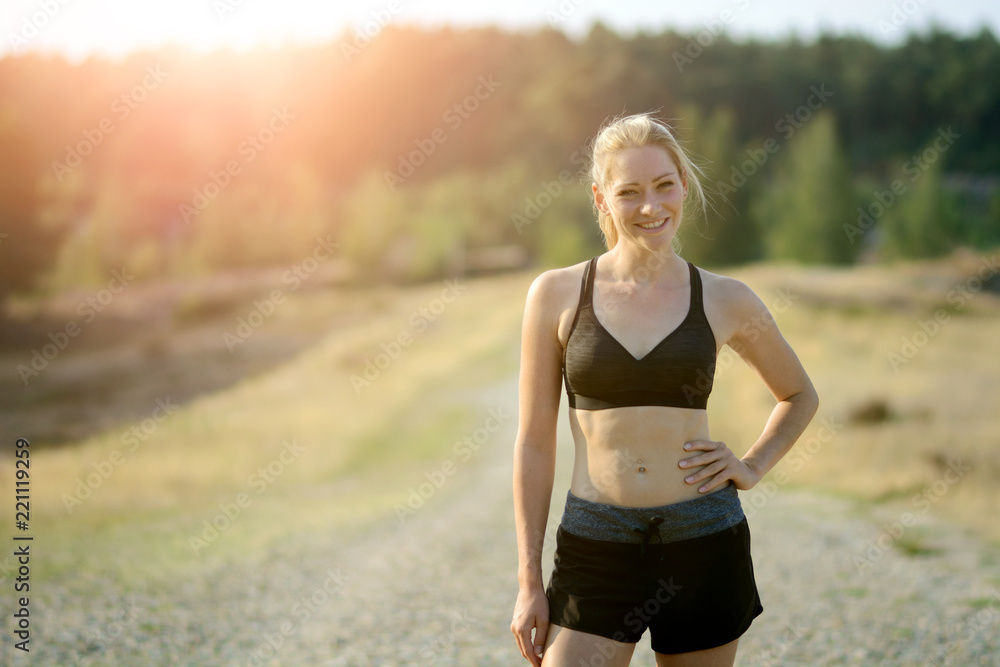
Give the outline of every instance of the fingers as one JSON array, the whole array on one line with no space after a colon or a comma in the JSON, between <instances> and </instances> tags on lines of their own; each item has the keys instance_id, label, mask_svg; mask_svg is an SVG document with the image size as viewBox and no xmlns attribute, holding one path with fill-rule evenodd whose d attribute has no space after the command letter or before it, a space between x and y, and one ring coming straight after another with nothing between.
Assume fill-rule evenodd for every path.
<instances>
[{"instance_id":1,"label":"fingers","mask_svg":"<svg viewBox=\"0 0 1000 667\"><path fill-rule=\"evenodd\" d=\"M720 460L724 455L724 453L717 451L708 452L683 459L678 462L679 467L684 468L693 468Z\"/></svg>"},{"instance_id":2,"label":"fingers","mask_svg":"<svg viewBox=\"0 0 1000 667\"><path fill-rule=\"evenodd\" d=\"M540 665L548 633L549 625L547 619L538 619L534 640L534 654Z\"/></svg>"},{"instance_id":3,"label":"fingers","mask_svg":"<svg viewBox=\"0 0 1000 667\"><path fill-rule=\"evenodd\" d=\"M685 483L694 484L704 480L708 480L698 490L703 493L719 485L724 481L729 479L730 475L722 474L730 468L724 460L720 460L708 465L697 472L685 478Z\"/></svg>"},{"instance_id":4,"label":"fingers","mask_svg":"<svg viewBox=\"0 0 1000 667\"><path fill-rule=\"evenodd\" d=\"M684 450L700 450L711 451L720 448L718 447L725 444L720 441L715 441L700 439L686 442L684 445Z\"/></svg>"},{"instance_id":5,"label":"fingers","mask_svg":"<svg viewBox=\"0 0 1000 667\"><path fill-rule=\"evenodd\" d=\"M721 472L706 480L698 489L699 493L706 493L728 482L733 476L727 472L723 473Z\"/></svg>"},{"instance_id":6,"label":"fingers","mask_svg":"<svg viewBox=\"0 0 1000 667\"><path fill-rule=\"evenodd\" d=\"M704 452L679 461L678 465L682 468L693 468L701 466L701 469L684 478L687 484L694 484L706 481L697 489L701 493L705 493L727 482L737 472L731 469L731 460L736 458L723 442L704 440L696 440L683 444L686 450L700 450Z\"/></svg>"},{"instance_id":7,"label":"fingers","mask_svg":"<svg viewBox=\"0 0 1000 667\"><path fill-rule=\"evenodd\" d=\"M723 442L701 440L685 443L684 450L702 450L705 452L680 460L678 464L681 468L692 468L717 461L726 456L728 449Z\"/></svg>"},{"instance_id":8,"label":"fingers","mask_svg":"<svg viewBox=\"0 0 1000 667\"><path fill-rule=\"evenodd\" d=\"M530 644L530 630L525 631L516 629L512 626L512 632L514 633L519 650L525 659L531 661L530 655L526 648L525 634L529 635L527 640Z\"/></svg>"},{"instance_id":9,"label":"fingers","mask_svg":"<svg viewBox=\"0 0 1000 667\"><path fill-rule=\"evenodd\" d=\"M540 667L541 661L541 647L544 647L544 633L547 633L547 622L543 622L536 618L533 623L523 627L518 627L516 624L512 625L512 631L515 635L519 649L523 657L531 663L535 667ZM531 632L536 625L536 642L540 645L537 647L532 643ZM545 625L545 630L540 629ZM538 639L540 634L542 639Z\"/></svg>"}]
</instances>

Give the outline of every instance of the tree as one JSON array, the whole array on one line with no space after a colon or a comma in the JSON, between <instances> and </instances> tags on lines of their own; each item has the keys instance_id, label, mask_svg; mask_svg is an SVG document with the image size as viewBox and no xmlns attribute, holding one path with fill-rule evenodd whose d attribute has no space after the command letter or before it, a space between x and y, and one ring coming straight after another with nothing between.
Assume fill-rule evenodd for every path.
<instances>
[{"instance_id":1,"label":"tree","mask_svg":"<svg viewBox=\"0 0 1000 667\"><path fill-rule=\"evenodd\" d=\"M764 238L768 258L814 263L845 263L852 260L856 252L842 226L851 220L853 209L853 195L846 163L838 143L834 116L824 110L811 118L789 141L786 154L775 156L779 162L776 177L753 205L753 214Z\"/></svg>"},{"instance_id":2,"label":"tree","mask_svg":"<svg viewBox=\"0 0 1000 667\"><path fill-rule=\"evenodd\" d=\"M960 216L953 196L944 190L941 180L941 158L929 163L922 163L923 169L915 168L903 171L911 176L905 181L907 189L900 195L895 206L891 207L882 219L884 253L891 257L917 258L938 256L948 253L960 236Z\"/></svg>"},{"instance_id":3,"label":"tree","mask_svg":"<svg viewBox=\"0 0 1000 667\"><path fill-rule=\"evenodd\" d=\"M684 257L696 263L715 265L737 264L759 258L761 250L758 229L752 224L748 209L752 188L748 183L737 187L732 184L731 172L747 156L738 154L735 136L736 116L729 107L718 107L707 117L695 106L681 106L679 110L678 130L684 146L689 148L696 163L704 172L702 184L710 204L704 220L691 218L684 221L679 235Z\"/></svg>"},{"instance_id":4,"label":"tree","mask_svg":"<svg viewBox=\"0 0 1000 667\"><path fill-rule=\"evenodd\" d=\"M54 261L60 235L56 229L38 224L39 197L36 186L41 167L28 132L22 127L14 113L5 108L0 108L0 145L2 152L0 163L0 311L2 311L8 295L15 292L29 290L36 287L43 273Z\"/></svg>"}]
</instances>

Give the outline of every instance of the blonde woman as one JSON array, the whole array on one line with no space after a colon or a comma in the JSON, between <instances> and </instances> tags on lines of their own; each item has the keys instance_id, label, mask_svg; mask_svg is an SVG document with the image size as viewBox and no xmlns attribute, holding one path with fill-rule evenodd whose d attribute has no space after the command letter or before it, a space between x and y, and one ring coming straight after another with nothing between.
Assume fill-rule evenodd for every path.
<instances>
[{"instance_id":1,"label":"blonde woman","mask_svg":"<svg viewBox=\"0 0 1000 667\"><path fill-rule=\"evenodd\" d=\"M699 269L676 254L673 242L688 206L703 211L705 200L695 167L666 125L646 113L614 119L602 128L593 143L590 172L594 204L608 251L588 261L540 274L529 288L523 321L519 397L519 423L514 456L514 498L519 564L519 590L511 626L522 654L533 666L628 666L638 638L648 629L658 667L733 666L738 639L763 610L753 574L748 526L736 491L751 489L793 445L815 413L819 401L810 379L760 300L743 282ZM741 459L724 443L710 439L706 409L717 356L723 345L730 345L758 374L777 401L769 420ZM563 384L566 388L575 458L566 505L556 533L555 565L547 585L542 580L540 559L553 486L558 408Z\"/></svg>"}]
</instances>

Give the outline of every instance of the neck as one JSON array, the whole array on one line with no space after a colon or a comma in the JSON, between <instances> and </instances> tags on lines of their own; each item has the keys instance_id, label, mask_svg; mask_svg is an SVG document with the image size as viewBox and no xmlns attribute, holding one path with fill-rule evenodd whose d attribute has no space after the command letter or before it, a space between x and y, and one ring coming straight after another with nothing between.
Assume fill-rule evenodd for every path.
<instances>
[{"instance_id":1,"label":"neck","mask_svg":"<svg viewBox=\"0 0 1000 667\"><path fill-rule=\"evenodd\" d=\"M675 253L671 244L666 244L658 249L648 249L620 241L607 254L607 266L612 279L619 282L640 285L659 283L665 281L669 282L682 281L687 274L687 263Z\"/></svg>"}]
</instances>

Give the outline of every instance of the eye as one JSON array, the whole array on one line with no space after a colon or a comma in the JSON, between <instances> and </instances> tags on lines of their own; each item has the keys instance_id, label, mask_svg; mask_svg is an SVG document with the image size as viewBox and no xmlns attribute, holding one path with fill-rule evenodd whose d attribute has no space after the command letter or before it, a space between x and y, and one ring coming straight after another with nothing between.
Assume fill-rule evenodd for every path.
<instances>
[{"instance_id":1,"label":"eye","mask_svg":"<svg viewBox=\"0 0 1000 667\"><path fill-rule=\"evenodd\" d=\"M671 186L675 183L672 181L665 181L660 183L658 187L662 189L663 188L669 186Z\"/></svg>"},{"instance_id":2,"label":"eye","mask_svg":"<svg viewBox=\"0 0 1000 667\"><path fill-rule=\"evenodd\" d=\"M619 196L629 196L635 193L635 191L631 189L626 189L628 190L623 190L619 192Z\"/></svg>"}]
</instances>

